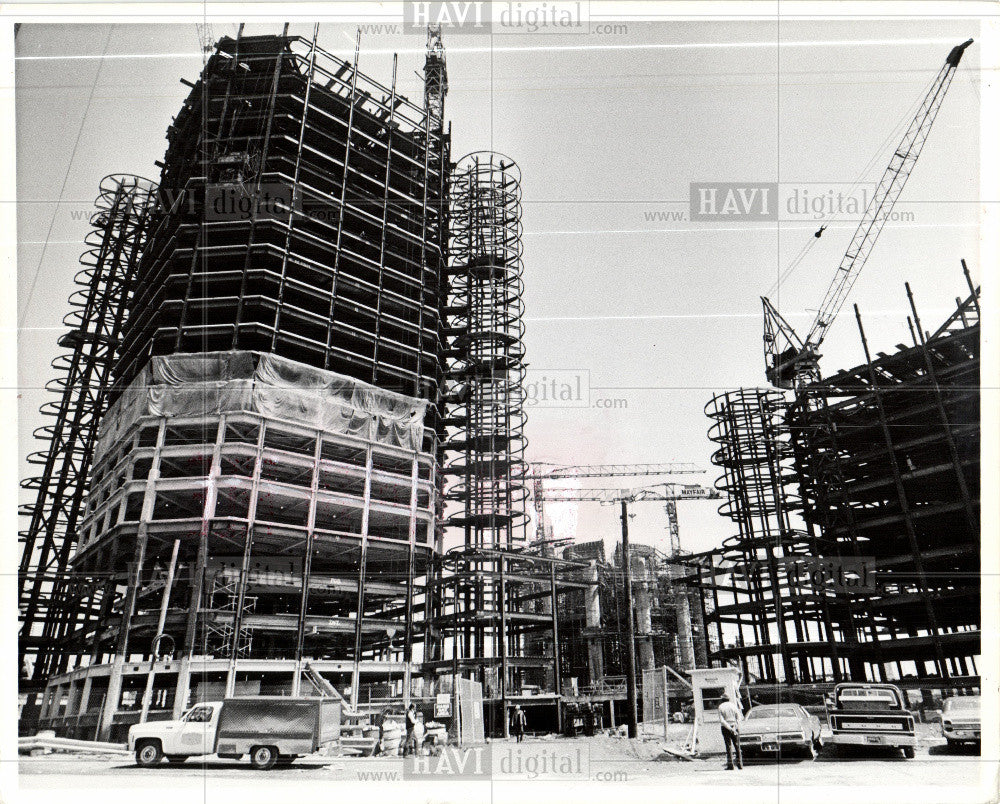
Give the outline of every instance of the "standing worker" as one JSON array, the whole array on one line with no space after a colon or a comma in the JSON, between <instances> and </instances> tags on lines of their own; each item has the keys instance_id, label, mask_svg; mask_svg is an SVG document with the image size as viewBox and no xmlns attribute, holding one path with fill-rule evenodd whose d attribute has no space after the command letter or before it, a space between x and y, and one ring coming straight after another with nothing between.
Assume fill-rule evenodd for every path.
<instances>
[{"instance_id":1,"label":"standing worker","mask_svg":"<svg viewBox=\"0 0 1000 804\"><path fill-rule=\"evenodd\" d=\"M406 712L405 721L406 733L403 751L403 756L407 755L416 748L416 741L415 730L417 722L416 708L415 704L411 703Z\"/></svg>"},{"instance_id":2,"label":"standing worker","mask_svg":"<svg viewBox=\"0 0 1000 804\"><path fill-rule=\"evenodd\" d=\"M512 717L512 725L511 729L516 738L517 743L523 742L526 723L526 716L520 705L516 705Z\"/></svg>"},{"instance_id":3,"label":"standing worker","mask_svg":"<svg viewBox=\"0 0 1000 804\"><path fill-rule=\"evenodd\" d=\"M719 707L720 722L727 758L726 770L734 769L733 756L734 750L736 758L736 768L743 769L743 762L739 739L740 727L743 720L743 715L740 706L734 702L732 693L726 693L726 699Z\"/></svg>"}]
</instances>

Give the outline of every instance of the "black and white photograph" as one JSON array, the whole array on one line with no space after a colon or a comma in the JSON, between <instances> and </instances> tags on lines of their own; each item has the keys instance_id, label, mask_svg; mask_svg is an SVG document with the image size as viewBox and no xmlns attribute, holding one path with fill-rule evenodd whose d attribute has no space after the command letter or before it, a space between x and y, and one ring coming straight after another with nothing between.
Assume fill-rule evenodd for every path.
<instances>
[{"instance_id":1,"label":"black and white photograph","mask_svg":"<svg viewBox=\"0 0 1000 804\"><path fill-rule=\"evenodd\" d=\"M0 404L14 442L0 476L6 522L0 750L0 796L4 802L427 802L995 802L1000 800L1000 416L997 273L1000 262L1000 5L994 2L513 0L511 2L17 2L0 6L2 245L5 317Z\"/></svg>"}]
</instances>

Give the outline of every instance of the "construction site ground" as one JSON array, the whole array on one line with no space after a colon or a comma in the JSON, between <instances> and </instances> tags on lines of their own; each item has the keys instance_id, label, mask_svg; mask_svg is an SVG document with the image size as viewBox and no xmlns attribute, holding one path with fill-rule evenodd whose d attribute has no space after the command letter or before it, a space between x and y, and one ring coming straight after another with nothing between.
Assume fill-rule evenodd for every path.
<instances>
[{"instance_id":1,"label":"construction site ground","mask_svg":"<svg viewBox=\"0 0 1000 804\"><path fill-rule=\"evenodd\" d=\"M829 786L833 785L897 787L915 785L965 786L977 784L984 763L976 746L949 746L926 731L913 759L905 760L899 752L891 749L856 752L827 745L817 759L749 760L742 771L724 769L725 758L717 755L685 760L664 753L662 740L631 740L602 734L591 738L528 738L522 745L523 752L534 752L546 745L557 747L561 755L578 747L588 759L587 777L541 773L533 779L513 778L496 771L489 780L455 779L474 794L479 787L498 795L505 787L512 796L522 784L554 782L558 784L671 785ZM402 789L415 782L405 778L402 757L305 757L288 766L265 771L252 770L248 762L206 758L175 765L165 763L150 770L137 767L130 756L50 755L20 757L20 782L22 789L157 788L210 790L214 787L290 785L331 781ZM447 776L429 776L431 782L447 781ZM679 749L681 738L668 743Z\"/></svg>"}]
</instances>

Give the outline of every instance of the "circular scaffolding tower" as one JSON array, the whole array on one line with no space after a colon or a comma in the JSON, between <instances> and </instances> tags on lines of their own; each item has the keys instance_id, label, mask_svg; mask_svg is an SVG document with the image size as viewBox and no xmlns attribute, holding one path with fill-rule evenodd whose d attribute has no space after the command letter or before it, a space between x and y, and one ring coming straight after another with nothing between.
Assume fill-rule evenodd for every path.
<instances>
[{"instance_id":1,"label":"circular scaffolding tower","mask_svg":"<svg viewBox=\"0 0 1000 804\"><path fill-rule=\"evenodd\" d=\"M451 428L444 446L447 456L445 472L451 479L446 498L461 507L447 520L450 525L463 528L466 547L509 549L526 539L528 485L525 480L524 346L520 171L512 159L493 152L477 152L459 159L452 176L451 211L452 244L449 253L446 337L448 385L446 423Z\"/></svg>"},{"instance_id":2,"label":"circular scaffolding tower","mask_svg":"<svg viewBox=\"0 0 1000 804\"><path fill-rule=\"evenodd\" d=\"M529 684L559 694L556 595L562 591L562 567L526 552L528 483L524 458L525 388L520 170L510 158L493 152L476 152L459 159L451 176L448 284L444 332L446 364L444 471L447 480L445 525L462 540L442 557L434 627L439 639L440 669L482 682L488 734L504 734L508 699Z\"/></svg>"},{"instance_id":3,"label":"circular scaffolding tower","mask_svg":"<svg viewBox=\"0 0 1000 804\"><path fill-rule=\"evenodd\" d=\"M740 389L715 396L704 409L713 422L708 437L719 446L711 460L724 471L714 485L727 496L718 511L737 523L739 534L724 541L718 552L719 563L712 591L717 602L708 619L715 620L720 647L714 658L724 661L739 660L746 677L769 681L808 681L826 677L831 673L828 616L823 595L796 582L798 567L816 552L808 533L792 527L789 514L799 508L799 500L793 489L792 447L785 422L786 400L781 392L762 389Z\"/></svg>"},{"instance_id":4,"label":"circular scaffolding tower","mask_svg":"<svg viewBox=\"0 0 1000 804\"><path fill-rule=\"evenodd\" d=\"M54 396L39 409L50 421L34 431L42 446L27 457L27 463L39 467L38 474L22 481L21 486L35 497L19 511L28 524L18 536L23 546L19 574L20 647L22 671L28 656L33 678L22 678L25 688L65 669L69 656L58 644L95 615L101 599L81 594L80 585L69 582L66 576L87 502L87 481L91 470L98 429L117 381L113 373L121 343L121 332L131 304L137 268L157 205L157 184L132 174L111 174L101 180L79 269L73 280L77 287L68 299L72 309L62 320L67 329L58 342L66 350L51 362L57 376L45 386Z\"/></svg>"}]
</instances>

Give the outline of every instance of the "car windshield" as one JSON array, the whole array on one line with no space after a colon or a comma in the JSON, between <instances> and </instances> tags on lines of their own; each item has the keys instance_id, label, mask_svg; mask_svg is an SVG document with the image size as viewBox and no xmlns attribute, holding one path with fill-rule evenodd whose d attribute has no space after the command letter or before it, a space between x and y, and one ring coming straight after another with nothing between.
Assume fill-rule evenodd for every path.
<instances>
[{"instance_id":1,"label":"car windshield","mask_svg":"<svg viewBox=\"0 0 1000 804\"><path fill-rule=\"evenodd\" d=\"M980 701L979 697L958 697L948 699L945 704L945 709L949 711L972 711L980 709Z\"/></svg>"},{"instance_id":2,"label":"car windshield","mask_svg":"<svg viewBox=\"0 0 1000 804\"><path fill-rule=\"evenodd\" d=\"M784 705L755 706L747 715L747 719L782 718L795 718L799 717L799 713L796 707Z\"/></svg>"}]
</instances>

